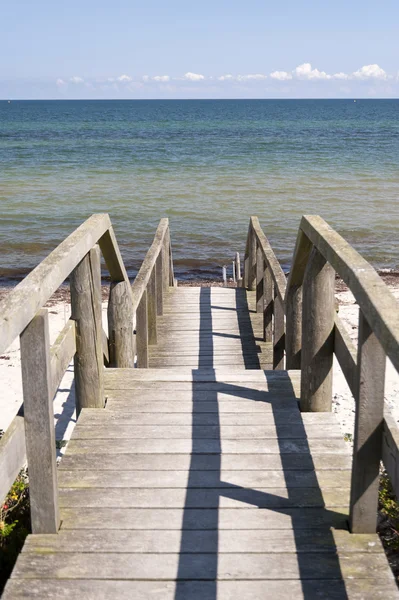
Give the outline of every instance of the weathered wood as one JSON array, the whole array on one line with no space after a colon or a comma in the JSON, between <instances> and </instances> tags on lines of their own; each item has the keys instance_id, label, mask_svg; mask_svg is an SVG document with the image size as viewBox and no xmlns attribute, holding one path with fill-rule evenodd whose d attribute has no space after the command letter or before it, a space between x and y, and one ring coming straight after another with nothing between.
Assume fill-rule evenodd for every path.
<instances>
[{"instance_id":1,"label":"weathered wood","mask_svg":"<svg viewBox=\"0 0 399 600\"><path fill-rule=\"evenodd\" d=\"M285 304L286 304L286 369L301 369L301 363L302 331L302 285L289 285L287 288Z\"/></svg>"},{"instance_id":2,"label":"weathered wood","mask_svg":"<svg viewBox=\"0 0 399 600\"><path fill-rule=\"evenodd\" d=\"M170 266L169 252L170 238L169 227L165 234L164 241L162 245L162 285L164 296L167 293L169 288Z\"/></svg>"},{"instance_id":3,"label":"weathered wood","mask_svg":"<svg viewBox=\"0 0 399 600\"><path fill-rule=\"evenodd\" d=\"M379 467L381 458L383 429L385 369L386 358L385 353L362 312L360 309L359 313L358 372L356 387L356 405L351 493L350 516L350 528L353 533L372 533L376 532L379 479Z\"/></svg>"},{"instance_id":4,"label":"weathered wood","mask_svg":"<svg viewBox=\"0 0 399 600\"><path fill-rule=\"evenodd\" d=\"M335 317L334 338L334 352L341 367L349 388L354 396L356 395L357 363L356 349L342 321L336 313Z\"/></svg>"},{"instance_id":5,"label":"weathered wood","mask_svg":"<svg viewBox=\"0 0 399 600\"><path fill-rule=\"evenodd\" d=\"M153 242L145 257L138 273L132 285L133 307L133 312L136 312L144 292L147 288L153 271L155 266L155 263L161 251L164 242L165 236L169 229L168 219L161 219L155 234Z\"/></svg>"},{"instance_id":6,"label":"weathered wood","mask_svg":"<svg viewBox=\"0 0 399 600\"><path fill-rule=\"evenodd\" d=\"M248 234L248 287L247 285L248 290L252 291L256 289L256 269L257 249L257 245L256 238L253 232L251 222L250 224Z\"/></svg>"},{"instance_id":7,"label":"weathered wood","mask_svg":"<svg viewBox=\"0 0 399 600\"><path fill-rule=\"evenodd\" d=\"M302 372L301 385L301 397L300 406L302 411L330 411L332 406L332 377L334 338L335 303L334 296L335 274L333 269L317 249L313 248L306 268L303 285L303 309L301 365Z\"/></svg>"},{"instance_id":8,"label":"weathered wood","mask_svg":"<svg viewBox=\"0 0 399 600\"><path fill-rule=\"evenodd\" d=\"M134 368L134 347L133 324L133 309L131 300L130 285L124 281L116 283L111 283L108 305L108 322L109 352L110 358L109 363L110 367L127 368Z\"/></svg>"},{"instance_id":9,"label":"weathered wood","mask_svg":"<svg viewBox=\"0 0 399 600\"><path fill-rule=\"evenodd\" d=\"M119 282L124 281L129 284L129 280L114 232L111 225L99 240L99 245L104 258L112 280L114 282ZM129 288L129 294L132 292Z\"/></svg>"},{"instance_id":10,"label":"weathered wood","mask_svg":"<svg viewBox=\"0 0 399 600\"><path fill-rule=\"evenodd\" d=\"M192 461L191 454L134 454L130 453L118 454L108 454L103 448L103 451L74 454L68 451L59 465L59 472L63 470L83 470L124 471L135 470L148 471L152 470L161 471L181 471L190 469L192 473L196 471L216 471L220 468L234 470L246 470L251 471L279 469L294 470L321 470L334 472L351 469L351 457L347 454L326 454L309 456L311 454L287 454L282 457L275 454L268 455L264 454L223 455L220 461L219 455L206 454L196 456L196 461Z\"/></svg>"},{"instance_id":11,"label":"weathered wood","mask_svg":"<svg viewBox=\"0 0 399 600\"><path fill-rule=\"evenodd\" d=\"M250 226L257 245L261 247L262 251L267 267L270 268L271 273L278 297L284 302L284 298L286 289L286 278L279 262L275 255L267 238L261 228L257 217L251 217Z\"/></svg>"},{"instance_id":12,"label":"weathered wood","mask_svg":"<svg viewBox=\"0 0 399 600\"><path fill-rule=\"evenodd\" d=\"M60 522L58 503L58 494L56 460L54 418L52 399L52 378L50 360L50 351L48 321L48 310L41 309L20 336L22 380L23 387L26 448L29 472L31 523L33 533L57 533Z\"/></svg>"},{"instance_id":13,"label":"weathered wood","mask_svg":"<svg viewBox=\"0 0 399 600\"><path fill-rule=\"evenodd\" d=\"M371 577L392 579L390 568L383 553L375 553L371 561L369 553L342 553L339 562L333 553L318 553L317 558L317 569L315 569L315 552L302 553L299 561L296 553L286 553L282 557L281 553L220 553L216 565L213 553L203 554L197 553L196 560L186 560L182 563L180 553L160 554L141 554L139 559L137 554L119 553L117 561L112 553L36 553L32 556L29 552L22 553L15 569L15 577L24 579L56 577L60 580L74 578L88 579L157 580L166 581L175 580L177 572L179 580L207 580L211 579L230 580L259 580L324 579L351 578L355 576L362 579Z\"/></svg>"},{"instance_id":14,"label":"weathered wood","mask_svg":"<svg viewBox=\"0 0 399 600\"><path fill-rule=\"evenodd\" d=\"M351 290L364 315L394 366L399 372L399 317L398 302L372 266L347 242L326 223L320 216L303 216L301 222L300 227L311 241L319 250Z\"/></svg>"},{"instance_id":15,"label":"weathered wood","mask_svg":"<svg viewBox=\"0 0 399 600\"><path fill-rule=\"evenodd\" d=\"M0 353L4 352L12 342L28 324L33 318L37 312L47 301L69 275L75 267L111 225L108 214L98 214L92 216L69 236L52 252L0 302Z\"/></svg>"},{"instance_id":16,"label":"weathered wood","mask_svg":"<svg viewBox=\"0 0 399 600\"><path fill-rule=\"evenodd\" d=\"M262 250L259 245L257 249L256 266L256 311L263 314L264 312L265 302L264 285L265 265Z\"/></svg>"},{"instance_id":17,"label":"weathered wood","mask_svg":"<svg viewBox=\"0 0 399 600\"><path fill-rule=\"evenodd\" d=\"M218 532L214 530L202 530L194 531L185 548L185 552L194 554L199 552L214 553L216 546L219 554L248 552L252 553L341 552L345 553L362 552L369 554L370 558L374 555L384 553L382 545L377 535L357 535L344 531L336 530L330 533L326 527L318 529L296 531L292 529L284 530L222 530ZM125 552L140 553L172 553L180 551L181 537L180 531L138 530L133 536L130 530L78 531L64 530L58 536L38 535L29 537L23 549L23 553L46 552L103 552L105 547L110 552L118 553L122 547Z\"/></svg>"},{"instance_id":18,"label":"weathered wood","mask_svg":"<svg viewBox=\"0 0 399 600\"><path fill-rule=\"evenodd\" d=\"M266 342L273 342L273 323L274 301L274 292L273 281L269 267L266 267L264 274L264 301L263 324L263 340Z\"/></svg>"},{"instance_id":19,"label":"weathered wood","mask_svg":"<svg viewBox=\"0 0 399 600\"><path fill-rule=\"evenodd\" d=\"M26 447L25 440L24 417L17 415L13 420L3 435L0 440L0 503L2 503L22 467L26 460Z\"/></svg>"},{"instance_id":20,"label":"weathered wood","mask_svg":"<svg viewBox=\"0 0 399 600\"><path fill-rule=\"evenodd\" d=\"M222 449L223 454L241 455L246 454L310 454L330 454L334 453L345 455L349 452L342 438L334 438L330 439L288 439L280 440L276 439L236 440L223 440ZM127 453L148 454L184 454L188 453L197 454L220 454L221 446L220 440L212 439L197 439L194 445L191 439L115 439L108 449L110 454L123 454ZM71 453L82 454L89 452L97 452L103 449L107 441L103 439L77 440L72 439L68 445ZM347 500L340 499L341 505L349 502L349 493Z\"/></svg>"},{"instance_id":21,"label":"weathered wood","mask_svg":"<svg viewBox=\"0 0 399 600\"><path fill-rule=\"evenodd\" d=\"M51 379L52 383L50 396L54 396L63 377L67 368L71 361L76 351L76 343L75 322L71 319L69 319L57 338L50 350L50 357Z\"/></svg>"},{"instance_id":22,"label":"weathered wood","mask_svg":"<svg viewBox=\"0 0 399 600\"><path fill-rule=\"evenodd\" d=\"M136 340L137 362L137 368L148 368L149 364L148 345L148 315L147 292L145 288L141 297L136 314Z\"/></svg>"},{"instance_id":23,"label":"weathered wood","mask_svg":"<svg viewBox=\"0 0 399 600\"><path fill-rule=\"evenodd\" d=\"M235 261L236 276L237 282L237 287L242 287L241 265L240 262L240 256L239 252L236 252Z\"/></svg>"},{"instance_id":24,"label":"weathered wood","mask_svg":"<svg viewBox=\"0 0 399 600\"><path fill-rule=\"evenodd\" d=\"M399 497L399 429L393 417L385 406L384 419L383 439L382 446L382 460L389 477L396 496Z\"/></svg>"},{"instance_id":25,"label":"weathered wood","mask_svg":"<svg viewBox=\"0 0 399 600\"><path fill-rule=\"evenodd\" d=\"M161 250L156 261L155 268L156 292L156 307L157 309L156 314L162 317L163 311L163 294L164 296L163 287L163 254Z\"/></svg>"},{"instance_id":26,"label":"weathered wood","mask_svg":"<svg viewBox=\"0 0 399 600\"><path fill-rule=\"evenodd\" d=\"M108 337L104 329L102 327L102 347L104 362L104 364L107 368L109 365L110 356L109 353L109 342Z\"/></svg>"},{"instance_id":27,"label":"weathered wood","mask_svg":"<svg viewBox=\"0 0 399 600\"><path fill-rule=\"evenodd\" d=\"M76 351L74 359L74 369L75 377L77 414L83 408L98 408L104 406L103 361L102 332L102 310L100 251L99 247L95 245L73 271L70 278L71 294L71 317L76 323Z\"/></svg>"},{"instance_id":28,"label":"weathered wood","mask_svg":"<svg viewBox=\"0 0 399 600\"><path fill-rule=\"evenodd\" d=\"M181 597L193 600L213 600L215 596L215 581L181 581L177 584L173 581L151 581L80 579L63 579L61 588L59 579L51 579L13 579L8 583L3 600L13 600L17 598L63 600L67 598L83 598L87 600L109 600L112 596L122 600L137 598L141 600L176 600L177 589ZM306 600L316 598L327 598L331 600L342 600L344 588L345 600L398 600L398 595L396 585L393 579L385 578L385 570L382 577L347 578L344 584L340 578L323 580L308 579L276 580L253 580L217 581L217 593L220 598L231 600L238 597L242 600L251 600L262 598L266 589L269 596L274 599L294 598L300 600Z\"/></svg>"},{"instance_id":29,"label":"weathered wood","mask_svg":"<svg viewBox=\"0 0 399 600\"><path fill-rule=\"evenodd\" d=\"M285 333L284 312L283 302L275 289L274 306L274 319L273 342L273 369L278 370L284 370Z\"/></svg>"},{"instance_id":30,"label":"weathered wood","mask_svg":"<svg viewBox=\"0 0 399 600\"><path fill-rule=\"evenodd\" d=\"M157 341L157 280L155 266L151 273L148 284L147 289L148 322L148 345L155 345Z\"/></svg>"}]
</instances>

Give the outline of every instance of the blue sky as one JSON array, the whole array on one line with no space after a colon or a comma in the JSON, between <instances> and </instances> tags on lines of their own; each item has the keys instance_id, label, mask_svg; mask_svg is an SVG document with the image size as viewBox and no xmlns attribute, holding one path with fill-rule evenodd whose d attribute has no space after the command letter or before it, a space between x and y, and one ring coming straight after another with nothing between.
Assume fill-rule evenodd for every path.
<instances>
[{"instance_id":1,"label":"blue sky","mask_svg":"<svg viewBox=\"0 0 399 600\"><path fill-rule=\"evenodd\" d=\"M288 0L277 2L254 0L203 0L195 3L189 0L113 0L69 0L65 3L51 0L3 0L1 4L0 37L1 43L0 68L0 98L160 98L397 97L399 93L399 3L395 0L372 1L348 0Z\"/></svg>"}]
</instances>

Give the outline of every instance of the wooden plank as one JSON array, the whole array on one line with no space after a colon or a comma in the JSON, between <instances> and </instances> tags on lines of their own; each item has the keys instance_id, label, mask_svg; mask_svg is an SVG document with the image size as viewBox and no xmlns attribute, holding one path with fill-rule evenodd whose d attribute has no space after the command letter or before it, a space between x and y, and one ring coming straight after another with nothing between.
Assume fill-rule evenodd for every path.
<instances>
[{"instance_id":1,"label":"wooden plank","mask_svg":"<svg viewBox=\"0 0 399 600\"><path fill-rule=\"evenodd\" d=\"M301 381L301 399L300 403L301 411L332 411L332 386L333 364L335 301L334 297L335 275L333 268L328 264L323 256L317 249L313 247L306 269L304 278L301 365L302 376Z\"/></svg>"},{"instance_id":2,"label":"wooden plank","mask_svg":"<svg viewBox=\"0 0 399 600\"><path fill-rule=\"evenodd\" d=\"M75 321L69 319L57 338L50 350L50 365L52 386L51 387L51 396L54 396L64 375L66 370L70 363L76 351Z\"/></svg>"},{"instance_id":3,"label":"wooden plank","mask_svg":"<svg viewBox=\"0 0 399 600\"><path fill-rule=\"evenodd\" d=\"M95 245L83 259L71 274L70 280L71 294L71 317L76 323L76 352L74 358L74 368L76 392L76 409L78 414L83 407L94 408L104 407L103 351L102 340L102 310L100 248Z\"/></svg>"},{"instance_id":4,"label":"wooden plank","mask_svg":"<svg viewBox=\"0 0 399 600\"><path fill-rule=\"evenodd\" d=\"M333 553L302 553L300 564L296 553L287 553L283 558L280 553L238 554L220 554L216 562L213 554L197 554L195 560L182 560L180 554L139 554L119 553L117 561L112 553L102 553L45 553L22 553L14 571L14 578L29 579L36 577L47 578L74 579L84 578L105 580L112 579L167 580L182 579L207 580L212 579L229 580L244 579L287 580L303 578L328 579L339 579L343 577L393 579L384 554L374 553L372 561L367 553L358 553L342 554L339 561Z\"/></svg>"},{"instance_id":5,"label":"wooden plank","mask_svg":"<svg viewBox=\"0 0 399 600\"><path fill-rule=\"evenodd\" d=\"M248 289L251 291L256 289L256 262L257 246L256 239L253 233L251 222L250 224L248 234Z\"/></svg>"},{"instance_id":6,"label":"wooden plank","mask_svg":"<svg viewBox=\"0 0 399 600\"><path fill-rule=\"evenodd\" d=\"M340 317L336 313L335 317L334 336L334 352L336 356L349 387L349 388L354 396L356 392L357 362L356 349Z\"/></svg>"},{"instance_id":7,"label":"wooden plank","mask_svg":"<svg viewBox=\"0 0 399 600\"><path fill-rule=\"evenodd\" d=\"M113 439L117 437L121 439L205 439L228 439L232 440L257 439L285 439L310 438L314 439L337 438L342 440L343 436L337 422L335 426L319 424L313 425L298 424L244 425L200 425L196 424L188 425L135 425L111 424L77 425L73 432L73 439L104 439Z\"/></svg>"},{"instance_id":8,"label":"wooden plank","mask_svg":"<svg viewBox=\"0 0 399 600\"><path fill-rule=\"evenodd\" d=\"M387 471L394 491L397 497L399 497L399 429L393 417L385 406L384 419L383 439L382 444L382 460Z\"/></svg>"},{"instance_id":9,"label":"wooden plank","mask_svg":"<svg viewBox=\"0 0 399 600\"><path fill-rule=\"evenodd\" d=\"M280 408L276 408L271 412L260 415L252 413L245 413L237 414L233 412L217 414L213 413L200 413L195 415L188 413L156 413L152 412L142 413L137 413L133 411L113 410L107 406L107 410L83 410L79 418L78 426L109 425L121 424L128 425L190 425L195 421L195 425L256 425L279 426L301 425L305 427L328 426L339 430L338 422L334 413L300 413L296 410ZM307 417L317 417L310 419Z\"/></svg>"},{"instance_id":10,"label":"wooden plank","mask_svg":"<svg viewBox=\"0 0 399 600\"><path fill-rule=\"evenodd\" d=\"M0 440L0 502L2 503L4 499L11 487L19 472L26 462L26 449L25 440L24 417L17 415L13 420L3 435Z\"/></svg>"},{"instance_id":11,"label":"wooden plank","mask_svg":"<svg viewBox=\"0 0 399 600\"><path fill-rule=\"evenodd\" d=\"M248 440L233 440L197 439L194 445L190 439L145 439L135 440L122 438L115 440L112 445L107 445L107 441L103 439L80 440L72 438L68 444L69 451L78 454L102 450L106 444L110 454L122 454L126 453L151 454L167 453L172 454L220 454L221 450L224 454L287 454L296 453L329 454L334 453L347 455L348 449L343 440L336 438L324 440L318 439L288 439L278 440L274 439Z\"/></svg>"},{"instance_id":12,"label":"wooden plank","mask_svg":"<svg viewBox=\"0 0 399 600\"><path fill-rule=\"evenodd\" d=\"M360 309L359 313L358 356L358 362L356 389L356 403L351 494L350 528L353 533L372 533L376 532L379 482L379 471L382 449L384 410L384 394L386 358L385 353Z\"/></svg>"},{"instance_id":13,"label":"wooden plank","mask_svg":"<svg viewBox=\"0 0 399 600\"><path fill-rule=\"evenodd\" d=\"M92 247L111 225L108 214L96 214L88 219L69 236L14 288L4 298L0 303L0 353L4 352L12 342L30 322L38 311L48 300Z\"/></svg>"},{"instance_id":14,"label":"wooden plank","mask_svg":"<svg viewBox=\"0 0 399 600\"><path fill-rule=\"evenodd\" d=\"M54 419L52 400L52 377L50 361L50 353L48 315L47 309L41 309L20 336L21 363L24 406L26 449L29 473L29 487L32 533L57 533L60 522L58 506L58 497L55 440Z\"/></svg>"},{"instance_id":15,"label":"wooden plank","mask_svg":"<svg viewBox=\"0 0 399 600\"><path fill-rule=\"evenodd\" d=\"M307 488L260 488L256 490L246 489L229 489L225 487L222 492L219 488L196 489L195 493L187 494L187 490L183 488L170 489L164 488L137 488L59 488L59 499L60 507L85 507L132 508L183 508L187 509L196 508L242 508L247 507L285 509L289 507L338 507L349 501L349 488L329 488L321 490L315 487Z\"/></svg>"},{"instance_id":16,"label":"wooden plank","mask_svg":"<svg viewBox=\"0 0 399 600\"><path fill-rule=\"evenodd\" d=\"M217 414L234 412L238 414L245 413L253 413L259 415L271 413L278 407L295 410L298 407L296 401L291 398L287 399L282 399L277 396L272 399L268 402L245 400L236 400L232 397L228 397L216 400L216 394L213 395L214 399L205 399L198 399L195 395L195 407L191 399L181 400L165 400L166 392L163 392L154 399L150 395L142 400L134 400L127 398L124 399L125 394L122 395L122 400L113 394L107 394L107 407L114 409L125 410L131 410L135 413L185 413L198 415L202 413L215 413Z\"/></svg>"},{"instance_id":17,"label":"wooden plank","mask_svg":"<svg viewBox=\"0 0 399 600\"><path fill-rule=\"evenodd\" d=\"M104 360L104 364L107 368L109 365L109 344L108 337L106 333L102 327L102 347Z\"/></svg>"},{"instance_id":18,"label":"wooden plank","mask_svg":"<svg viewBox=\"0 0 399 600\"><path fill-rule=\"evenodd\" d=\"M159 254L155 264L155 269L156 291L157 316L162 316L163 312L163 297L164 293L163 288L163 245L160 254Z\"/></svg>"},{"instance_id":19,"label":"wooden plank","mask_svg":"<svg viewBox=\"0 0 399 600\"><path fill-rule=\"evenodd\" d=\"M33 598L57 600L65 600L65 598L83 598L87 600L108 600L112 597L124 600L135 598L142 600L176 600L176 593L191 600L215 600L215 581L209 581L165 581L99 580L85 579L63 580L61 589L59 579L14 579L9 582L4 595L4 600L19 598ZM362 579L345 579L345 586L340 579L314 580L296 580L218 581L217 586L218 596L226 600L233 600L238 597L242 600L254 600L262 597L266 588L270 597L277 600L292 598L303 600L314 598L327 598L331 600L342 600L344 594L346 600L397 600L398 594L396 586L392 579L370 578Z\"/></svg>"},{"instance_id":20,"label":"wooden plank","mask_svg":"<svg viewBox=\"0 0 399 600\"><path fill-rule=\"evenodd\" d=\"M265 487L266 483L269 488L320 488L324 490L337 487L349 490L351 470L321 471L316 473L310 470L276 471L270 470L230 471L226 470L216 471L175 471L157 470L148 472L140 471L123 471L119 472L103 470L96 471L88 470L71 471L63 470L59 472L59 488L77 488L81 489L102 488L154 488L159 489L166 488L171 489L175 488L192 489L219 488L223 490L239 487L251 488L255 490Z\"/></svg>"},{"instance_id":21,"label":"wooden plank","mask_svg":"<svg viewBox=\"0 0 399 600\"><path fill-rule=\"evenodd\" d=\"M271 509L246 508L194 509L186 510L182 509L154 508L112 508L112 519L109 518L109 508L101 507L90 508L86 507L84 511L71 507L65 507L61 509L61 513L63 524L62 530L79 529L86 531L94 529L105 530L114 530L123 529L132 531L147 530L211 530L216 528L220 531L227 530L291 530L294 524L295 530L312 529L325 526L347 529L348 510L346 506L325 509L318 507L285 508L282 512Z\"/></svg>"},{"instance_id":22,"label":"wooden plank","mask_svg":"<svg viewBox=\"0 0 399 600\"><path fill-rule=\"evenodd\" d=\"M91 470L116 471L137 470L150 471L155 469L169 471L190 469L191 472L202 470L262 470L284 469L289 470L325 470L332 471L351 469L351 457L347 454L330 454L309 456L311 454L288 454L283 457L276 455L257 454L253 455L225 455L221 456L209 454L197 455L194 462L190 454L166 454L162 455L140 454L111 454L100 450L96 452L88 452L84 454L72 454L69 450L59 463L58 472L62 470Z\"/></svg>"},{"instance_id":23,"label":"wooden plank","mask_svg":"<svg viewBox=\"0 0 399 600\"><path fill-rule=\"evenodd\" d=\"M302 285L295 285L289 284L287 287L285 303L286 317L286 369L301 369L302 328Z\"/></svg>"},{"instance_id":24,"label":"wooden plank","mask_svg":"<svg viewBox=\"0 0 399 600\"><path fill-rule=\"evenodd\" d=\"M131 299L131 292L130 285L124 281L116 283L111 283L107 312L108 322L109 348L109 366L115 368L133 368L135 363L134 348L133 323L133 309Z\"/></svg>"},{"instance_id":25,"label":"wooden plank","mask_svg":"<svg viewBox=\"0 0 399 600\"><path fill-rule=\"evenodd\" d=\"M265 298L264 295L264 282L265 268L263 255L262 250L259 245L257 249L256 264L256 308L257 312L263 315L264 311Z\"/></svg>"},{"instance_id":26,"label":"wooden plank","mask_svg":"<svg viewBox=\"0 0 399 600\"><path fill-rule=\"evenodd\" d=\"M203 369L199 372L194 372L190 369L182 369L176 368L166 371L162 370L114 369L107 369L105 376L106 383L108 388L118 384L128 387L132 386L133 382L144 381L149 381L153 382L160 381L189 382L249 382L265 384L270 383L277 391L280 383L281 387L289 387L300 379L300 374L294 371L289 372L261 371L252 372L246 371L238 372L233 369Z\"/></svg>"},{"instance_id":27,"label":"wooden plank","mask_svg":"<svg viewBox=\"0 0 399 600\"><path fill-rule=\"evenodd\" d=\"M325 527L321 529L305 530L265 530L251 531L223 530L219 533L215 530L193 531L188 538L183 552L192 554L201 553L215 553L215 548L219 554L228 553L293 553L297 552L330 553L340 552L347 553L367 553L372 561L375 554L383 554L384 550L377 535L354 535L346 531L332 530ZM52 552L87 552L94 553L103 552L105 547L109 553L119 553L122 547L125 553L158 553L162 554L179 553L181 548L181 533L177 531L144 530L138 531L133 537L130 531L120 530L108 531L78 531L64 530L58 536L44 535L29 536L23 548L23 553Z\"/></svg>"},{"instance_id":28,"label":"wooden plank","mask_svg":"<svg viewBox=\"0 0 399 600\"><path fill-rule=\"evenodd\" d=\"M284 318L284 309L281 298L276 295L276 289L274 288L275 297L274 300L274 319L273 342L273 368L276 370L284 370L285 331Z\"/></svg>"}]
</instances>

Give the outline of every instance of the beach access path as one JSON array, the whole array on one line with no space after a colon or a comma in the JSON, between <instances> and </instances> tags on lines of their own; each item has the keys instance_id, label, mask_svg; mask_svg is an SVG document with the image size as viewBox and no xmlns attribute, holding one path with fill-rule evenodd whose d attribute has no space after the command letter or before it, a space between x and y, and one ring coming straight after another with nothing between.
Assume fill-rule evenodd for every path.
<instances>
[{"instance_id":1,"label":"beach access path","mask_svg":"<svg viewBox=\"0 0 399 600\"><path fill-rule=\"evenodd\" d=\"M261 342L260 324L257 320L254 293L239 289L205 288L170 288L165 298L164 313L169 315L167 328L159 321L157 348L150 352L150 369L105 369L105 409L83 409L58 470L61 527L58 535L29 535L5 592L4 599L25 598L139 599L196 600L275 598L392 599L399 595L377 534L349 534L348 523L351 454L333 413L299 413L300 371L270 371L271 346Z\"/></svg>"}]
</instances>

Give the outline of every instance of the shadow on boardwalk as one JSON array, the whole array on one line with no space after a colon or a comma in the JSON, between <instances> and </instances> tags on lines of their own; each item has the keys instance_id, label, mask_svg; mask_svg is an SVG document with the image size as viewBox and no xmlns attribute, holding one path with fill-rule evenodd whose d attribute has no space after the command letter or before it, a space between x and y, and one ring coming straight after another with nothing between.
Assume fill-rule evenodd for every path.
<instances>
[{"instance_id":1,"label":"shadow on boardwalk","mask_svg":"<svg viewBox=\"0 0 399 600\"><path fill-rule=\"evenodd\" d=\"M270 510L289 516L296 548L297 571L302 587L302 597L306 600L324 598L344 600L348 599L330 526L337 523L337 513L331 513L325 508L321 519L317 519L313 526L324 533L323 548L329 551L310 552L303 539L304 528L309 529L309 519L304 518L303 512L311 510L299 507L297 488L293 488L290 473L292 466L292 454L287 453L287 438L281 436L281 431L287 429L287 423L283 417L284 413L274 408L273 412L287 496L281 497L262 491L238 486L222 480L222 446L218 397L218 391L222 391L238 399L266 402L268 394L275 396L279 389L273 389L273 380L267 381L269 393L242 386L217 381L214 374L214 385L207 385L207 402L214 404L212 423L218 432L217 441L212 440L213 451L211 457L203 455L203 441L196 436L196 426L203 424L203 413L200 405L202 398L198 393L202 385L193 381L192 396L193 405L192 422L192 450L182 525L179 561L175 596L175 600L186 600L190 595L187 580L203 581L196 589L200 600L215 600L219 597L217 588L219 553L219 506L222 498L229 498L243 503L242 508L251 507ZM201 288L200 309L201 320L206 319L208 326L199 332L200 345L199 366L201 371L201 346L208 351L202 355L209 361L209 350L213 345L213 334L209 324L212 319L211 288ZM302 421L302 429L299 433L303 446L303 457L304 468L313 472L311 479L313 490L312 498L316 498L316 505L323 508L323 499L314 468ZM199 505L197 498L198 492L198 471L203 470L205 464L216 472L213 480L220 482L215 487L206 489L207 506ZM205 552L199 549L200 530L211 530ZM267 582L263 595L267 598ZM199 512L203 517L196 522ZM299 488L305 497L305 489ZM343 514L340 522L346 522Z\"/></svg>"}]
</instances>

